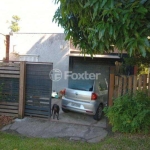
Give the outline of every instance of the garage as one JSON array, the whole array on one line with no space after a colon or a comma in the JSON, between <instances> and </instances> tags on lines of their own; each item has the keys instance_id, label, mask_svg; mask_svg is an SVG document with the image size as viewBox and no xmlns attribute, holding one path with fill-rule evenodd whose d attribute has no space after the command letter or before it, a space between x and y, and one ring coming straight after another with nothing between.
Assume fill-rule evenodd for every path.
<instances>
[{"instance_id":1,"label":"garage","mask_svg":"<svg viewBox=\"0 0 150 150\"><path fill-rule=\"evenodd\" d=\"M69 73L67 74L69 79L68 82L68 87L65 88L74 89L79 85L81 87L85 86L84 85L88 86L88 83L93 82L88 78L90 74L98 74L98 78L95 80L102 85L105 85L105 87L103 86L103 92L105 92L105 96L103 96L105 102L106 101L107 103L108 97L109 75L109 70L110 66L114 66L116 61L121 58L117 57L111 58L102 58L78 57L70 56L69 59ZM106 120L104 116L103 118L96 120L98 119L93 119L93 115L89 113L86 113L74 110L69 110L65 111L67 107L63 107L64 103L63 104L64 99L63 98L59 100L54 99L52 102L57 103L57 104L62 106L62 108L60 112L60 120L58 121L73 123L86 125L90 125L102 127L106 128ZM72 98L74 102L69 102L67 103L68 107L74 104L76 108L77 107L79 107L75 104L76 96L72 97ZM80 105L80 109L81 107L85 107L85 105ZM98 103L97 106L95 107L98 107Z\"/></svg>"}]
</instances>

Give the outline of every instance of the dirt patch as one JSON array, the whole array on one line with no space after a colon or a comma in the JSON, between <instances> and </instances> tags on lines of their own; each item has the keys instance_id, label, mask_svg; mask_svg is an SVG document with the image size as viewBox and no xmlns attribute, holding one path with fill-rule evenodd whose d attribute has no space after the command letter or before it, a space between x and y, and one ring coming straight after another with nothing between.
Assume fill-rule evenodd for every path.
<instances>
[{"instance_id":1,"label":"dirt patch","mask_svg":"<svg viewBox=\"0 0 150 150\"><path fill-rule=\"evenodd\" d=\"M13 122L14 118L9 116L1 115L0 116L0 129L6 125L7 125Z\"/></svg>"}]
</instances>

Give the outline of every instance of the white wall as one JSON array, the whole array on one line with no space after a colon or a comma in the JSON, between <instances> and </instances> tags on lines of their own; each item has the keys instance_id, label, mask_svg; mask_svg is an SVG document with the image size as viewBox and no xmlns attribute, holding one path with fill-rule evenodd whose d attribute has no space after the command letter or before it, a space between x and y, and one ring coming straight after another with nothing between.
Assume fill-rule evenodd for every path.
<instances>
[{"instance_id":1,"label":"white wall","mask_svg":"<svg viewBox=\"0 0 150 150\"><path fill-rule=\"evenodd\" d=\"M6 57L6 37L4 35L0 34L0 60L4 60L2 59Z\"/></svg>"},{"instance_id":2,"label":"white wall","mask_svg":"<svg viewBox=\"0 0 150 150\"><path fill-rule=\"evenodd\" d=\"M68 71L69 65L69 56L66 55L69 53L69 41L65 41L65 36L63 33L49 34L26 34L16 33L12 35L14 36L10 36L10 60L19 60L19 56L23 61L24 57L22 56L28 57L28 59L26 60L30 60L29 56L30 58L31 56L34 61L33 56L38 57L38 61L41 62L52 62L53 64L53 68L61 70L62 74L64 74L64 71ZM53 90L57 91L58 92L68 86L68 80L64 80L63 77L61 80L53 82Z\"/></svg>"}]
</instances>

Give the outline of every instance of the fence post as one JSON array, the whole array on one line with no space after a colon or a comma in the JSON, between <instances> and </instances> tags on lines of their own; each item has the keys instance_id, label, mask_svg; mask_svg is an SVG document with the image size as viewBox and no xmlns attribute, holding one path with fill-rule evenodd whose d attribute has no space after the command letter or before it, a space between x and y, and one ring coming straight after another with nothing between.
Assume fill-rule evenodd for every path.
<instances>
[{"instance_id":1,"label":"fence post","mask_svg":"<svg viewBox=\"0 0 150 150\"><path fill-rule=\"evenodd\" d=\"M26 66L26 62L20 62L20 78L19 93L19 107L18 118L22 119L24 116L25 102L25 78Z\"/></svg>"},{"instance_id":2,"label":"fence post","mask_svg":"<svg viewBox=\"0 0 150 150\"><path fill-rule=\"evenodd\" d=\"M139 76L138 85L138 90L142 90L142 75Z\"/></svg>"},{"instance_id":3,"label":"fence post","mask_svg":"<svg viewBox=\"0 0 150 150\"><path fill-rule=\"evenodd\" d=\"M137 79L137 75L134 75L133 78L133 93L135 93L137 89L137 82L138 84Z\"/></svg>"},{"instance_id":4,"label":"fence post","mask_svg":"<svg viewBox=\"0 0 150 150\"><path fill-rule=\"evenodd\" d=\"M123 78L123 95L127 93L127 76L124 75Z\"/></svg>"},{"instance_id":5,"label":"fence post","mask_svg":"<svg viewBox=\"0 0 150 150\"><path fill-rule=\"evenodd\" d=\"M119 77L118 92L117 90L118 94L118 97L115 98L117 98L121 96L122 94L123 88L123 84L122 86L123 82L122 83L123 78L121 77Z\"/></svg>"},{"instance_id":6,"label":"fence post","mask_svg":"<svg viewBox=\"0 0 150 150\"><path fill-rule=\"evenodd\" d=\"M108 106L112 106L113 104L113 100L114 86L115 80L115 76L114 71L115 73L115 68L114 67L110 67L110 71L109 82L109 89L108 102Z\"/></svg>"},{"instance_id":7,"label":"fence post","mask_svg":"<svg viewBox=\"0 0 150 150\"><path fill-rule=\"evenodd\" d=\"M141 89L145 92L147 88L147 74L144 74L143 77L143 89Z\"/></svg>"},{"instance_id":8,"label":"fence post","mask_svg":"<svg viewBox=\"0 0 150 150\"><path fill-rule=\"evenodd\" d=\"M119 77L117 76L115 76L115 81L114 85L115 83L114 88L114 98L117 98L118 96L118 88L119 84L118 86L119 82Z\"/></svg>"},{"instance_id":9,"label":"fence post","mask_svg":"<svg viewBox=\"0 0 150 150\"><path fill-rule=\"evenodd\" d=\"M114 92L115 78L115 67L110 67L109 83L108 96L108 106L112 106L113 104L113 96ZM110 123L109 124L109 120L110 119L106 118L106 127L108 131L109 134L113 133L112 132L112 127Z\"/></svg>"},{"instance_id":10,"label":"fence post","mask_svg":"<svg viewBox=\"0 0 150 150\"><path fill-rule=\"evenodd\" d=\"M133 88L133 76L132 75L128 77L128 93L131 94L132 94Z\"/></svg>"}]
</instances>

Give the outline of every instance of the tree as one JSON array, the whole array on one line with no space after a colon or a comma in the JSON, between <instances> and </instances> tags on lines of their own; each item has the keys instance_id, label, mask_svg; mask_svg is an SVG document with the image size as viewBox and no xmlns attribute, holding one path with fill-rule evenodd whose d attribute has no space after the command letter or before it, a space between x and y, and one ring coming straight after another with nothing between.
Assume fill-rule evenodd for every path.
<instances>
[{"instance_id":1,"label":"tree","mask_svg":"<svg viewBox=\"0 0 150 150\"><path fill-rule=\"evenodd\" d=\"M20 29L18 22L20 21L20 18L16 15L12 16L13 21L12 19L11 23L11 27L10 25L11 32L18 32Z\"/></svg>"},{"instance_id":2,"label":"tree","mask_svg":"<svg viewBox=\"0 0 150 150\"><path fill-rule=\"evenodd\" d=\"M53 20L63 27L66 35L66 40L72 39L75 46L78 45L81 50L81 52L85 54L85 53L93 55L94 54L101 53L110 52L117 48L121 53L123 50L127 51L130 56L136 54L140 54L145 57L147 51L150 51L150 39L147 37L150 36L150 0L55 0L55 3L60 3L59 7L55 13Z\"/></svg>"}]
</instances>

